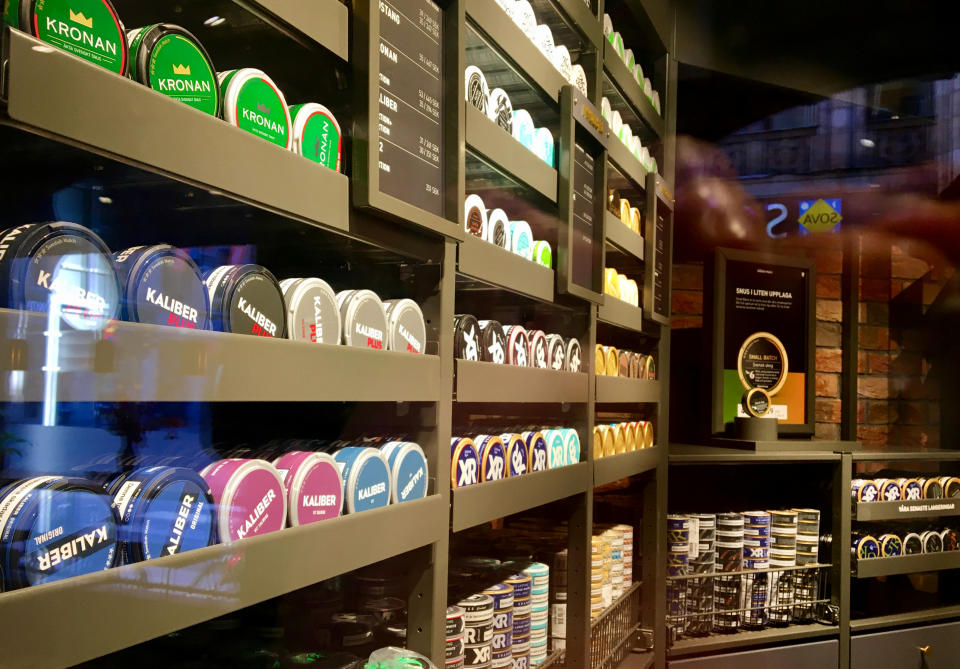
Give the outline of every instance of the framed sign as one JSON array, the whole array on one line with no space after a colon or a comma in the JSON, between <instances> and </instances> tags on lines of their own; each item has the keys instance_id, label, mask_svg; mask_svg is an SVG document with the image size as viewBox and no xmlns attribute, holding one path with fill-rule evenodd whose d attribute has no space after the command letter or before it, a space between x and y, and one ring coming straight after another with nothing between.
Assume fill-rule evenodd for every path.
<instances>
[{"instance_id":1,"label":"framed sign","mask_svg":"<svg viewBox=\"0 0 960 669\"><path fill-rule=\"evenodd\" d=\"M432 0L361 0L354 5L354 45L358 76L366 80L366 86L358 85L357 107L359 111L353 138L353 175L354 203L457 239L461 238L457 207L448 194L457 190L457 169L450 171L450 145L457 145L458 131L455 98L458 92L445 85L446 64L457 41L455 34L450 45L445 35L451 21L443 7ZM454 110L453 119L446 113L449 108Z\"/></svg>"},{"instance_id":2,"label":"framed sign","mask_svg":"<svg viewBox=\"0 0 960 669\"><path fill-rule=\"evenodd\" d=\"M603 119L599 112L578 89L565 85L561 90L561 131L558 167L559 185L558 200L560 220L566 224L566 229L561 232L558 245L557 282L558 292L572 295L600 305L603 301L604 199L606 190L605 145Z\"/></svg>"},{"instance_id":3,"label":"framed sign","mask_svg":"<svg viewBox=\"0 0 960 669\"><path fill-rule=\"evenodd\" d=\"M757 415L750 406L769 402L761 409L764 415L777 417L779 434L812 435L814 431L815 267L811 259L718 248L713 260L712 282L707 281L712 337L712 435L723 434L735 418Z\"/></svg>"},{"instance_id":4,"label":"framed sign","mask_svg":"<svg viewBox=\"0 0 960 669\"><path fill-rule=\"evenodd\" d=\"M644 234L647 246L645 250L646 259L643 286L643 304L646 316L662 325L669 325L671 313L671 281L670 270L671 266L674 201L672 193L664 180L658 174L650 173L647 178L647 213Z\"/></svg>"}]
</instances>

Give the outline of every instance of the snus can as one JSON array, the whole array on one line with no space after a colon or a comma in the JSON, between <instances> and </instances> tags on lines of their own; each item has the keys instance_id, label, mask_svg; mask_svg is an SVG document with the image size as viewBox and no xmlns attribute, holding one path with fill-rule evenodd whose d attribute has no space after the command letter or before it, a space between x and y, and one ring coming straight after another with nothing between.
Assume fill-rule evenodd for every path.
<instances>
[{"instance_id":1,"label":"snus can","mask_svg":"<svg viewBox=\"0 0 960 669\"><path fill-rule=\"evenodd\" d=\"M208 329L209 310L206 292L199 268L185 252L165 244L160 245L131 247L114 255L114 261L122 295L123 318L128 321L192 329Z\"/></svg>"},{"instance_id":2,"label":"snus can","mask_svg":"<svg viewBox=\"0 0 960 669\"><path fill-rule=\"evenodd\" d=\"M507 624L502 617L502 613L512 611L514 591L512 586L505 583L498 583L482 591L486 594L492 596L494 603L494 630L506 629Z\"/></svg>"},{"instance_id":3,"label":"snus can","mask_svg":"<svg viewBox=\"0 0 960 669\"><path fill-rule=\"evenodd\" d=\"M350 346L370 348L382 351L386 345L386 336L387 322L384 306L378 295L369 289L340 291L336 297L340 311L343 333L343 343Z\"/></svg>"},{"instance_id":4,"label":"snus can","mask_svg":"<svg viewBox=\"0 0 960 669\"><path fill-rule=\"evenodd\" d=\"M478 437L475 444L479 450L480 466L480 480L483 482L499 480L506 476L506 452L502 440L494 435L483 435Z\"/></svg>"},{"instance_id":5,"label":"snus can","mask_svg":"<svg viewBox=\"0 0 960 669\"><path fill-rule=\"evenodd\" d=\"M471 361L481 361L481 341L480 324L476 318L470 314L455 315L454 330L454 353L456 358Z\"/></svg>"},{"instance_id":6,"label":"snus can","mask_svg":"<svg viewBox=\"0 0 960 669\"><path fill-rule=\"evenodd\" d=\"M212 329L225 332L275 338L286 337L286 316L282 290L273 274L264 267L253 264L219 266L205 276L205 284L210 302Z\"/></svg>"},{"instance_id":7,"label":"snus can","mask_svg":"<svg viewBox=\"0 0 960 669\"><path fill-rule=\"evenodd\" d=\"M469 438L459 438L455 437L451 441L452 454L451 463L451 484L453 488L457 488L475 484L479 482L480 467L479 458L474 442Z\"/></svg>"},{"instance_id":8,"label":"snus can","mask_svg":"<svg viewBox=\"0 0 960 669\"><path fill-rule=\"evenodd\" d=\"M426 340L426 328L423 314L418 304L409 298L384 302L384 306L387 325L387 349L394 351L403 351L411 353L421 354L425 352Z\"/></svg>"},{"instance_id":9,"label":"snus can","mask_svg":"<svg viewBox=\"0 0 960 669\"><path fill-rule=\"evenodd\" d=\"M117 556L117 524L107 496L97 487L88 481L47 476L28 479L8 486L0 502L0 560L6 589L13 589L50 582L107 569L114 566Z\"/></svg>"},{"instance_id":10,"label":"snus can","mask_svg":"<svg viewBox=\"0 0 960 669\"><path fill-rule=\"evenodd\" d=\"M531 595L532 580L529 574L519 573L508 578L505 582L513 587L515 598L521 600L528 599Z\"/></svg>"},{"instance_id":11,"label":"snus can","mask_svg":"<svg viewBox=\"0 0 960 669\"><path fill-rule=\"evenodd\" d=\"M527 473L528 454L526 445L520 434L504 434L500 436L505 446L507 461L507 469L509 477L520 476Z\"/></svg>"},{"instance_id":12,"label":"snus can","mask_svg":"<svg viewBox=\"0 0 960 669\"><path fill-rule=\"evenodd\" d=\"M236 458L230 458L211 463L199 473L208 484L217 507L218 532L221 543L229 543L248 537L276 531L284 528L287 515L287 497L280 474L273 465L264 460Z\"/></svg>"},{"instance_id":13,"label":"snus can","mask_svg":"<svg viewBox=\"0 0 960 669\"><path fill-rule=\"evenodd\" d=\"M340 344L342 336L342 330L339 306L334 291L326 282L318 278L289 278L280 282L286 310L287 326L287 335L290 340L315 343Z\"/></svg>"},{"instance_id":14,"label":"snus can","mask_svg":"<svg viewBox=\"0 0 960 669\"><path fill-rule=\"evenodd\" d=\"M291 106L289 110L292 121L293 135L292 150L300 155L335 171L340 171L342 154L342 139L340 125L331 111L321 104L312 103Z\"/></svg>"},{"instance_id":15,"label":"snus can","mask_svg":"<svg viewBox=\"0 0 960 669\"><path fill-rule=\"evenodd\" d=\"M112 505L120 521L119 536L123 562L131 563L205 547L216 542L215 528L216 520L213 502L207 482L194 471L180 467L154 466L133 471L112 493Z\"/></svg>"},{"instance_id":16,"label":"snus can","mask_svg":"<svg viewBox=\"0 0 960 669\"><path fill-rule=\"evenodd\" d=\"M213 116L219 116L221 111L221 93L215 69L210 56L194 35L182 27L168 23L160 23L132 30L128 34L131 74L139 82L166 96Z\"/></svg>"},{"instance_id":17,"label":"snus can","mask_svg":"<svg viewBox=\"0 0 960 669\"><path fill-rule=\"evenodd\" d=\"M19 28L45 42L117 74L126 75L127 71L128 45L124 28L112 4L107 0L19 0ZM9 10L14 10L18 2L11 0Z\"/></svg>"},{"instance_id":18,"label":"snus can","mask_svg":"<svg viewBox=\"0 0 960 669\"><path fill-rule=\"evenodd\" d=\"M493 631L493 623L492 618L489 613L483 613L489 617L478 622L474 621L470 621L465 628L464 636L466 644L471 644L473 645L481 643L489 642L492 637Z\"/></svg>"},{"instance_id":19,"label":"snus can","mask_svg":"<svg viewBox=\"0 0 960 669\"><path fill-rule=\"evenodd\" d=\"M548 454L548 468L553 469L561 467L566 465L567 450L562 430L547 430L543 432L547 444Z\"/></svg>"},{"instance_id":20,"label":"snus can","mask_svg":"<svg viewBox=\"0 0 960 669\"><path fill-rule=\"evenodd\" d=\"M542 433L534 431L521 432L521 436L527 446L528 460L528 471L532 472L543 471L548 468L548 454L546 441Z\"/></svg>"},{"instance_id":21,"label":"snus can","mask_svg":"<svg viewBox=\"0 0 960 669\"><path fill-rule=\"evenodd\" d=\"M478 322L480 329L480 358L482 361L502 364L506 361L506 352L507 342L502 326L498 321L490 320L483 320Z\"/></svg>"},{"instance_id":22,"label":"snus can","mask_svg":"<svg viewBox=\"0 0 960 669\"><path fill-rule=\"evenodd\" d=\"M531 619L529 616L520 616L515 614L513 621L513 634L514 638L524 637L528 635L530 631Z\"/></svg>"},{"instance_id":23,"label":"snus can","mask_svg":"<svg viewBox=\"0 0 960 669\"><path fill-rule=\"evenodd\" d=\"M287 497L288 521L291 527L307 524L340 516L343 503L343 482L340 476L338 464L330 454L304 451L291 451L273 461L283 481Z\"/></svg>"},{"instance_id":24,"label":"snus can","mask_svg":"<svg viewBox=\"0 0 960 669\"><path fill-rule=\"evenodd\" d=\"M391 500L394 504L422 498L427 496L428 464L422 449L419 445L413 442L390 442L382 447L381 451L386 458L390 469L391 485Z\"/></svg>"},{"instance_id":25,"label":"snus can","mask_svg":"<svg viewBox=\"0 0 960 669\"><path fill-rule=\"evenodd\" d=\"M445 637L449 639L455 637L462 635L464 632L464 611L462 607L456 606L449 606L446 611Z\"/></svg>"},{"instance_id":26,"label":"snus can","mask_svg":"<svg viewBox=\"0 0 960 669\"><path fill-rule=\"evenodd\" d=\"M119 285L108 248L96 234L82 226L67 221L16 226L0 233L0 307L46 313L53 310L61 314L59 321L72 330L100 331L119 314Z\"/></svg>"},{"instance_id":27,"label":"snus can","mask_svg":"<svg viewBox=\"0 0 960 669\"><path fill-rule=\"evenodd\" d=\"M336 452L333 457L341 467L341 476L344 482L347 512L354 513L384 507L389 504L392 492L391 487L390 469L386 459L376 448L349 446Z\"/></svg>"},{"instance_id":28,"label":"snus can","mask_svg":"<svg viewBox=\"0 0 960 669\"><path fill-rule=\"evenodd\" d=\"M566 370L573 372L580 372L582 368L581 353L581 347L579 341L574 338L567 340L565 358Z\"/></svg>"},{"instance_id":29,"label":"snus can","mask_svg":"<svg viewBox=\"0 0 960 669\"><path fill-rule=\"evenodd\" d=\"M507 352L506 359L509 364L523 367L530 366L529 357L529 338L527 332L522 326L516 325L504 326L504 331L507 341Z\"/></svg>"},{"instance_id":30,"label":"snus can","mask_svg":"<svg viewBox=\"0 0 960 669\"><path fill-rule=\"evenodd\" d=\"M218 73L218 79L223 100L222 113L224 120L242 130L288 150L292 147L291 117L283 94L272 80L262 71L254 68L244 68Z\"/></svg>"}]
</instances>

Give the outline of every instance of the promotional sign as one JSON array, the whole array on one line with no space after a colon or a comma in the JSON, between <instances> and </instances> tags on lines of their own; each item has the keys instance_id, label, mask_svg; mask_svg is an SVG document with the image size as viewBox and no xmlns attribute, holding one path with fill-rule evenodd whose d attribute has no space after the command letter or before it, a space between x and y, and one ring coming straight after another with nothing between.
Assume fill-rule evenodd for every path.
<instances>
[{"instance_id":1,"label":"promotional sign","mask_svg":"<svg viewBox=\"0 0 960 669\"><path fill-rule=\"evenodd\" d=\"M813 289L815 282L813 261L809 259L718 249L714 263L713 308L713 434L722 433L736 417L777 417L781 433L808 434L813 432L813 389L814 316Z\"/></svg>"}]
</instances>

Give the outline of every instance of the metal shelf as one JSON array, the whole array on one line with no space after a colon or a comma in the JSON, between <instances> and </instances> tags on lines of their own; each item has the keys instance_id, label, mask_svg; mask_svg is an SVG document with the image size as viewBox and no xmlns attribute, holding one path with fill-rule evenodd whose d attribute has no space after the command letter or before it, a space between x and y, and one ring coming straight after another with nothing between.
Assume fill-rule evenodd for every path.
<instances>
[{"instance_id":1,"label":"metal shelf","mask_svg":"<svg viewBox=\"0 0 960 669\"><path fill-rule=\"evenodd\" d=\"M756 631L744 631L732 634L722 634L705 637L679 640L667 652L668 658L674 659L685 656L729 651L761 645L779 644L804 639L830 637L839 635L838 627L816 623L792 625L784 628L769 628Z\"/></svg>"},{"instance_id":2,"label":"metal shelf","mask_svg":"<svg viewBox=\"0 0 960 669\"><path fill-rule=\"evenodd\" d=\"M502 55L511 62L519 75L529 83L538 87L545 95L555 103L559 102L560 89L568 83L557 70L498 4L495 0L467 0L465 6L467 16L499 48Z\"/></svg>"},{"instance_id":3,"label":"metal shelf","mask_svg":"<svg viewBox=\"0 0 960 669\"><path fill-rule=\"evenodd\" d=\"M544 403L586 403L588 396L588 375L584 373L525 367L487 362L456 360L455 402L501 403L508 402L527 403L531 402Z\"/></svg>"},{"instance_id":4,"label":"metal shelf","mask_svg":"<svg viewBox=\"0 0 960 669\"><path fill-rule=\"evenodd\" d=\"M609 138L607 145L607 152L608 158L622 174L633 182L637 188L645 191L648 172L640 162L614 134L608 123L604 120L605 132Z\"/></svg>"},{"instance_id":5,"label":"metal shelf","mask_svg":"<svg viewBox=\"0 0 960 669\"><path fill-rule=\"evenodd\" d=\"M607 241L621 251L643 262L645 254L645 241L643 237L632 230L618 218L608 211L605 211L605 236Z\"/></svg>"},{"instance_id":6,"label":"metal shelf","mask_svg":"<svg viewBox=\"0 0 960 669\"><path fill-rule=\"evenodd\" d=\"M471 235L467 236L458 246L458 272L486 283L495 286L545 302L553 302L554 294L555 273L553 269L545 267Z\"/></svg>"},{"instance_id":7,"label":"metal shelf","mask_svg":"<svg viewBox=\"0 0 960 669\"><path fill-rule=\"evenodd\" d=\"M349 11L346 5L338 0L313 0L306 2L299 0L235 0L239 5L247 7L260 15L259 7L269 13L329 50L344 61L349 61Z\"/></svg>"},{"instance_id":8,"label":"metal shelf","mask_svg":"<svg viewBox=\"0 0 960 669\"><path fill-rule=\"evenodd\" d=\"M852 459L854 462L863 461L960 461L960 450L932 450L928 451L885 452L881 451L861 451L852 453Z\"/></svg>"},{"instance_id":9,"label":"metal shelf","mask_svg":"<svg viewBox=\"0 0 960 669\"><path fill-rule=\"evenodd\" d=\"M510 134L479 111L468 102L464 101L465 113L465 141L479 157L516 180L541 194L553 203L557 202L557 190L558 178L557 171L525 147Z\"/></svg>"},{"instance_id":10,"label":"metal shelf","mask_svg":"<svg viewBox=\"0 0 960 669\"><path fill-rule=\"evenodd\" d=\"M773 451L764 451L744 450L710 446L678 444L671 444L669 451L669 463L674 464L784 464L800 462L815 462L832 463L841 461L841 454L829 451L801 451L795 450Z\"/></svg>"},{"instance_id":11,"label":"metal shelf","mask_svg":"<svg viewBox=\"0 0 960 669\"><path fill-rule=\"evenodd\" d=\"M857 560L853 566L853 575L857 578L867 578L900 574L907 574L960 568L960 551L949 551L947 552L906 555L895 557L886 557Z\"/></svg>"},{"instance_id":12,"label":"metal shelf","mask_svg":"<svg viewBox=\"0 0 960 669\"><path fill-rule=\"evenodd\" d=\"M603 57L604 69L625 100L632 106L647 128L655 134L657 138L663 138L665 134L665 126L664 119L658 115L653 106L643 93L642 86L638 84L608 40L604 40Z\"/></svg>"},{"instance_id":13,"label":"metal shelf","mask_svg":"<svg viewBox=\"0 0 960 669\"><path fill-rule=\"evenodd\" d=\"M70 666L220 616L355 569L441 540L445 527L446 508L440 495L255 537L228 545L219 545L3 594L6 615L0 631L5 666ZM24 643L24 639L34 639L38 629L44 629L44 644Z\"/></svg>"},{"instance_id":14,"label":"metal shelf","mask_svg":"<svg viewBox=\"0 0 960 669\"><path fill-rule=\"evenodd\" d=\"M519 477L477 484L452 490L452 531L456 532L578 494L587 492L592 486L592 467L587 461L541 472L529 473Z\"/></svg>"},{"instance_id":15,"label":"metal shelf","mask_svg":"<svg viewBox=\"0 0 960 669\"><path fill-rule=\"evenodd\" d=\"M616 326L651 336L651 333L645 327L642 308L633 306L624 301L609 295L605 295L603 304L598 306L597 320Z\"/></svg>"},{"instance_id":16,"label":"metal shelf","mask_svg":"<svg viewBox=\"0 0 960 669\"><path fill-rule=\"evenodd\" d=\"M596 403L660 403L660 385L658 381L654 380L598 375L596 379Z\"/></svg>"},{"instance_id":17,"label":"metal shelf","mask_svg":"<svg viewBox=\"0 0 960 669\"><path fill-rule=\"evenodd\" d=\"M6 75L7 89L7 113L13 122L26 128L178 180L216 190L241 201L340 232L349 231L349 183L347 177L272 144L148 88L46 44L14 29L3 29L9 52ZM75 108L82 99L82 113L64 113Z\"/></svg>"},{"instance_id":18,"label":"metal shelf","mask_svg":"<svg viewBox=\"0 0 960 669\"><path fill-rule=\"evenodd\" d=\"M440 356L268 339L260 337L122 322L112 325L109 340L95 332L65 332L57 340L60 372L43 372L48 363L46 315L0 308L0 352L2 356L0 402L45 401L52 391L58 401L108 401L112 402L181 401L438 401L441 393Z\"/></svg>"},{"instance_id":19,"label":"metal shelf","mask_svg":"<svg viewBox=\"0 0 960 669\"><path fill-rule=\"evenodd\" d=\"M960 515L960 499L952 498L938 499L905 500L886 502L859 502L855 505L853 519L857 521L866 521L911 520L955 516Z\"/></svg>"},{"instance_id":20,"label":"metal shelf","mask_svg":"<svg viewBox=\"0 0 960 669\"><path fill-rule=\"evenodd\" d=\"M600 47L604 39L602 25L588 5L580 0L553 0L563 13L577 29L593 46Z\"/></svg>"},{"instance_id":21,"label":"metal shelf","mask_svg":"<svg viewBox=\"0 0 960 669\"><path fill-rule=\"evenodd\" d=\"M594 487L598 487L615 481L644 473L656 469L661 457L662 448L655 446L630 452L594 459L592 463L594 475Z\"/></svg>"},{"instance_id":22,"label":"metal shelf","mask_svg":"<svg viewBox=\"0 0 960 669\"><path fill-rule=\"evenodd\" d=\"M954 618L960 618L960 605L954 605L880 616L850 620L851 633L857 633L902 626L922 624Z\"/></svg>"}]
</instances>

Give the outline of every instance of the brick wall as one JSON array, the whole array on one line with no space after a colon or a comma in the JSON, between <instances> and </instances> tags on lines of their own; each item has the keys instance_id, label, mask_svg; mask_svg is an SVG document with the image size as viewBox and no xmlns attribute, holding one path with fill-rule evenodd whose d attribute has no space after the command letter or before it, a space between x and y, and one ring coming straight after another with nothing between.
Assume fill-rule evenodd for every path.
<instances>
[{"instance_id":1,"label":"brick wall","mask_svg":"<svg viewBox=\"0 0 960 669\"><path fill-rule=\"evenodd\" d=\"M939 393L925 357L923 315L936 298L951 273L934 271L925 261L909 256L899 247L888 242L861 243L860 303L859 314L858 401L857 406L858 439L867 446L916 447L933 448L939 446ZM842 252L835 244L812 250L798 248L797 253L813 256L817 269L816 301L815 404L815 439L839 439L842 410L841 390L842 374ZM674 266L671 323L674 329L701 328L703 323L703 266L699 264L680 264Z\"/></svg>"}]
</instances>

